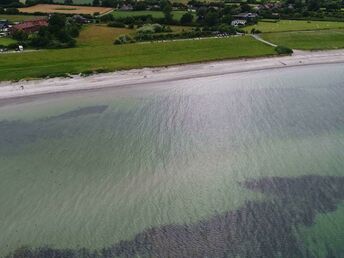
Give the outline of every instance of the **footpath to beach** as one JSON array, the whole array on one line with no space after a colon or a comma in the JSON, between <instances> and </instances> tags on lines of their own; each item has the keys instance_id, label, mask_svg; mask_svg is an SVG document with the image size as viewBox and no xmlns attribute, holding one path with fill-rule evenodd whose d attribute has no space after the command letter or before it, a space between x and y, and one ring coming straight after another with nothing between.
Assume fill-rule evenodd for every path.
<instances>
[{"instance_id":1,"label":"footpath to beach","mask_svg":"<svg viewBox=\"0 0 344 258\"><path fill-rule=\"evenodd\" d=\"M230 60L174 66L163 68L147 68L92 75L87 77L75 76L68 78L62 78L44 79L28 81L10 82L4 82L0 83L0 100L20 98L37 95L76 91L80 91L113 87L120 87L132 85L142 85L146 84L196 78L205 77L235 73L291 67L321 64L344 63L344 50L334 50L332 51L319 51L315 52L297 51L291 56L263 58Z\"/></svg>"}]
</instances>

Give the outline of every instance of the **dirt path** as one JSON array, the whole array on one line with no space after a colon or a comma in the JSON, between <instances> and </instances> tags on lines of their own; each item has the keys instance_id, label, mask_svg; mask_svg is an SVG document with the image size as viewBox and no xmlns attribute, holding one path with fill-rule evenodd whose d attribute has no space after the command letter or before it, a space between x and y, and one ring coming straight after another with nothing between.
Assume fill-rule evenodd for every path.
<instances>
[{"instance_id":1,"label":"dirt path","mask_svg":"<svg viewBox=\"0 0 344 258\"><path fill-rule=\"evenodd\" d=\"M253 38L265 44L269 45L273 47L277 47L277 45L268 41L265 40L260 37L259 35L255 34L250 34Z\"/></svg>"}]
</instances>

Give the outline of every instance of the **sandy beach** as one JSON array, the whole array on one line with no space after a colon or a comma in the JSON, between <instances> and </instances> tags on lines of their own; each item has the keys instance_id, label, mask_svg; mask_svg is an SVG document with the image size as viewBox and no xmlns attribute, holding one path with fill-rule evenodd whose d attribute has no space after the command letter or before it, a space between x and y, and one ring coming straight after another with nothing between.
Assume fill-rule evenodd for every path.
<instances>
[{"instance_id":1,"label":"sandy beach","mask_svg":"<svg viewBox=\"0 0 344 258\"><path fill-rule=\"evenodd\" d=\"M45 94L53 94L65 92L80 91L84 91L112 87L120 87L134 85L142 85L150 83L155 83L220 75L245 72L301 66L308 65L340 63L344 63L344 50L334 50L330 51L319 51L313 52L297 51L291 56L276 57L249 59L243 59L211 62L182 65L159 68L147 68L92 75L87 77L75 76L68 78L58 78L13 82L0 82L0 98L1 102L13 101L13 100Z\"/></svg>"}]
</instances>

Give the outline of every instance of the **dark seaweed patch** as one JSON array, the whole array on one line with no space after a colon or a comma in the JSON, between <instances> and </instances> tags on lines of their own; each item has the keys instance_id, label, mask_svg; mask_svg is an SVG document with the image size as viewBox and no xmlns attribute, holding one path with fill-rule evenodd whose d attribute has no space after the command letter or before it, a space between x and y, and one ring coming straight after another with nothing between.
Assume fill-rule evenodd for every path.
<instances>
[{"instance_id":1,"label":"dark seaweed patch","mask_svg":"<svg viewBox=\"0 0 344 258\"><path fill-rule=\"evenodd\" d=\"M317 213L324 213L335 210L338 203L344 199L344 177L316 176L304 176L295 178L287 178L275 177L249 181L240 184L249 189L271 195L272 199L268 201L260 202L249 201L242 207L237 210L218 215L191 225L168 225L147 230L139 234L131 241L122 241L110 247L99 250L80 249L76 250L68 249L60 250L47 247L34 249L24 248L19 249L7 257L16 258L23 257L27 258L76 257L148 257L313 257L309 250L295 237L295 231L299 225L311 226ZM327 246L328 257L343 257L343 253L338 253Z\"/></svg>"},{"instance_id":2,"label":"dark seaweed patch","mask_svg":"<svg viewBox=\"0 0 344 258\"><path fill-rule=\"evenodd\" d=\"M39 139L48 138L59 138L63 136L63 132L64 126L58 127L54 123L65 119L69 119L92 114L98 114L104 112L108 106L102 105L97 106L93 106L81 108L68 112L55 116L44 119L40 119L35 121L26 122L28 121L0 121L0 154L7 155L12 151L17 149L18 146L22 146L28 143L32 143Z\"/></svg>"},{"instance_id":3,"label":"dark seaweed patch","mask_svg":"<svg viewBox=\"0 0 344 258\"><path fill-rule=\"evenodd\" d=\"M107 109L108 106L104 105L99 105L97 106L92 106L81 108L68 112L64 113L60 115L51 117L46 120L66 119L73 118L86 115L102 113L103 112Z\"/></svg>"}]
</instances>

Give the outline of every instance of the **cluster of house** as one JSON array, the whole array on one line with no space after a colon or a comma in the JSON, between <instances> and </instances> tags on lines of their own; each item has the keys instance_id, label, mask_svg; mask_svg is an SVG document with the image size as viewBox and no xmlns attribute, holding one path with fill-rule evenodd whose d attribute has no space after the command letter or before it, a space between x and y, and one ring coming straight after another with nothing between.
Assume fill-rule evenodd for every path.
<instances>
[{"instance_id":1,"label":"cluster of house","mask_svg":"<svg viewBox=\"0 0 344 258\"><path fill-rule=\"evenodd\" d=\"M41 27L48 26L48 19L46 18L42 18L44 19L39 19L21 22L12 24L7 20L0 20L0 37L4 37L12 35L15 32L19 30L23 31L27 33L33 33L38 31Z\"/></svg>"},{"instance_id":2,"label":"cluster of house","mask_svg":"<svg viewBox=\"0 0 344 258\"><path fill-rule=\"evenodd\" d=\"M17 30L23 31L29 34L39 31L40 28L48 26L48 23L49 17L45 17L43 18L26 21L21 22L11 23L7 20L0 20L0 37L4 37L11 36L14 32L19 31ZM85 18L79 15L74 15L73 18L76 22L81 23L87 23L90 21Z\"/></svg>"}]
</instances>

